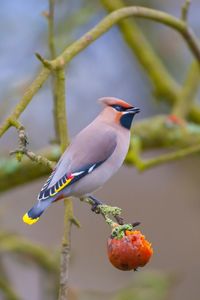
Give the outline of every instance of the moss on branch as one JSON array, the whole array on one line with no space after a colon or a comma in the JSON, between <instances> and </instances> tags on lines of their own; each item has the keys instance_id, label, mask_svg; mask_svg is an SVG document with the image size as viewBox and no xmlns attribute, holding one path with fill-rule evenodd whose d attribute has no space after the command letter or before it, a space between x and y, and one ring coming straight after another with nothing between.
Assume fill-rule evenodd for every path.
<instances>
[{"instance_id":1,"label":"moss on branch","mask_svg":"<svg viewBox=\"0 0 200 300\"><path fill-rule=\"evenodd\" d=\"M157 116L146 119L135 123L132 132L132 139L137 138L140 140L143 151L148 149L165 148L178 148L185 147L199 143L200 143L200 125L192 123L187 123L180 119L180 124L173 123L170 119L170 115L157 115Z\"/></svg>"}]
</instances>

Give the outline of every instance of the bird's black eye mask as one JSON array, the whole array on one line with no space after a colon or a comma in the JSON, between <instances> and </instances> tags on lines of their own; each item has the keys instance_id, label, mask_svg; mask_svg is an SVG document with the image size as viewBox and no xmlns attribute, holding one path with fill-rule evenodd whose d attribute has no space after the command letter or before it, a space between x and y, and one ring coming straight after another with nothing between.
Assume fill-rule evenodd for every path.
<instances>
[{"instance_id":1,"label":"bird's black eye mask","mask_svg":"<svg viewBox=\"0 0 200 300\"><path fill-rule=\"evenodd\" d=\"M116 110L121 112L126 111L132 108L133 107L130 107L126 108L119 105L112 105L110 106Z\"/></svg>"}]
</instances>

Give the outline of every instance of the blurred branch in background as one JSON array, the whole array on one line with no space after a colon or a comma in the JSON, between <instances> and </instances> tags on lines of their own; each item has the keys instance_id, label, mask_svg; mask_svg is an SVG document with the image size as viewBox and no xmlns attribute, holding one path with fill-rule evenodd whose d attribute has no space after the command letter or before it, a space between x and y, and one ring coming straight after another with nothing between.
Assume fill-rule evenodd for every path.
<instances>
[{"instance_id":1,"label":"blurred branch in background","mask_svg":"<svg viewBox=\"0 0 200 300\"><path fill-rule=\"evenodd\" d=\"M51 60L55 59L56 55L55 35L55 15L54 17L55 11L55 0L49 0L49 10L48 12L44 12L44 16L47 18L48 22L48 42L50 57ZM53 106L54 127L55 131L55 142L59 143L60 142L59 137L58 119L57 116L58 112L57 111L57 104L58 98L57 100L56 85L56 78L53 73L52 80L52 93L54 105Z\"/></svg>"},{"instance_id":2,"label":"blurred branch in background","mask_svg":"<svg viewBox=\"0 0 200 300\"><path fill-rule=\"evenodd\" d=\"M3 296L5 299L6 300L19 300L21 299L12 288L11 284L9 284L11 283L7 281L9 280L5 280L2 278L0 278L0 290L3 295Z\"/></svg>"},{"instance_id":3,"label":"blurred branch in background","mask_svg":"<svg viewBox=\"0 0 200 300\"><path fill-rule=\"evenodd\" d=\"M155 52L146 38L140 29L133 20L123 20L119 22L119 27L123 37L131 49L141 65L144 69L147 75L151 81L153 86L155 96L162 99L166 101L170 104L175 106L175 113L177 110L178 114L181 106L183 111L185 109L184 105L178 105L184 99L186 100L183 101L189 103L190 108L183 112L187 115L194 121L200 123L200 106L193 103L194 98L195 100L196 91L199 86L200 73L199 66L198 62L194 62L189 70L187 78L183 88L179 85L169 72L161 61L159 57ZM124 0L101 0L101 2L104 7L108 12L112 12L125 6Z\"/></svg>"},{"instance_id":4,"label":"blurred branch in background","mask_svg":"<svg viewBox=\"0 0 200 300\"><path fill-rule=\"evenodd\" d=\"M163 300L168 299L169 292L174 280L171 276L167 275L157 272L145 272L138 274L137 278L128 283L126 287L123 288L111 293L107 293L92 291L83 291L77 292L77 300L101 300L103 299L110 300Z\"/></svg>"},{"instance_id":5,"label":"blurred branch in background","mask_svg":"<svg viewBox=\"0 0 200 300\"><path fill-rule=\"evenodd\" d=\"M55 250L51 251L41 246L35 244L23 238L18 235L13 233L9 233L5 231L0 231L0 256L1 262L6 255L10 258L18 256L18 262L25 261L29 264L34 264L39 270L44 272L43 286L44 285L46 276L48 277L49 285L51 293L51 297L48 299L51 299L53 293L53 299L55 299L57 292L57 286L59 270L58 265L58 254ZM8 275L3 273L5 270L0 266L1 277L0 280L0 290L3 294L6 300L15 300L22 299L16 295L16 292L12 290L12 283L11 283Z\"/></svg>"}]
</instances>

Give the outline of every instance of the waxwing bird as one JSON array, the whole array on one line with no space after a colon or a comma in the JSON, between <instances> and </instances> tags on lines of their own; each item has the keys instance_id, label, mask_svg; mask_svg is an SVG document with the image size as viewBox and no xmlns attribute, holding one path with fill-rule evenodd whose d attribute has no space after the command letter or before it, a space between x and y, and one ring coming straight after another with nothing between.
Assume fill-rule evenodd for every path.
<instances>
[{"instance_id":1,"label":"waxwing bird","mask_svg":"<svg viewBox=\"0 0 200 300\"><path fill-rule=\"evenodd\" d=\"M134 115L140 111L139 108L134 107L126 102L120 99L112 97L105 97L98 100L105 106L102 112L85 128L74 138L69 146L63 154L57 164L54 170L44 185L38 196L38 201L23 217L23 221L30 225L38 221L40 216L51 203L59 199L70 196L75 196L81 198L86 197L99 188L119 169L123 162L128 151L130 140L130 129Z\"/></svg>"}]
</instances>

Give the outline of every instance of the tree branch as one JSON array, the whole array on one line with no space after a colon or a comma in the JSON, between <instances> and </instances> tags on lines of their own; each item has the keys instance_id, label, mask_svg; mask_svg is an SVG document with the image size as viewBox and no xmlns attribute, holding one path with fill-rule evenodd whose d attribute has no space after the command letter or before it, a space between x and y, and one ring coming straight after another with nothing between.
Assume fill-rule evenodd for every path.
<instances>
[{"instance_id":1,"label":"tree branch","mask_svg":"<svg viewBox=\"0 0 200 300\"><path fill-rule=\"evenodd\" d=\"M59 296L59 300L66 300L68 297L68 285L69 269L70 253L70 249L71 239L70 241L71 233L71 226L74 221L73 208L72 201L69 197L64 200L65 211L64 218L64 230L61 251L60 277ZM56 101L57 107L57 115L59 135L60 140L61 144L61 151L64 152L67 147L69 143L67 127L66 111L65 88L65 73L64 69L57 69L56 72L56 83L57 103Z\"/></svg>"},{"instance_id":2,"label":"tree branch","mask_svg":"<svg viewBox=\"0 0 200 300\"><path fill-rule=\"evenodd\" d=\"M39 267L48 272L49 272L53 273L58 271L57 263L53 254L42 247L34 244L18 235L1 231L0 234L0 239L1 247L0 249L1 253L6 252L4 253L9 253L21 255L24 257L27 257L31 262L31 260L35 262Z\"/></svg>"},{"instance_id":3,"label":"tree branch","mask_svg":"<svg viewBox=\"0 0 200 300\"><path fill-rule=\"evenodd\" d=\"M0 290L3 294L4 295L6 300L21 300L20 298L12 288L11 283L9 283L2 278L0 278Z\"/></svg>"},{"instance_id":4,"label":"tree branch","mask_svg":"<svg viewBox=\"0 0 200 300\"><path fill-rule=\"evenodd\" d=\"M189 112L190 112L193 105L194 100L198 90L200 81L200 68L199 64L195 61L191 65L185 81L182 88L179 93L179 95L176 102L173 107L172 112L174 114L182 118L187 117L188 113Z\"/></svg>"},{"instance_id":5,"label":"tree branch","mask_svg":"<svg viewBox=\"0 0 200 300\"><path fill-rule=\"evenodd\" d=\"M51 161L47 159L47 158L40 155L37 155L31 151L27 149L28 141L27 135L26 135L24 127L18 122L17 121L13 123L12 124L17 128L19 137L18 136L19 141L19 145L18 149L15 150L10 152L11 155L14 154L16 155L16 158L20 163L24 155L25 155L31 160L39 164L44 164L42 165L49 167L47 168L53 169L55 165L54 162Z\"/></svg>"},{"instance_id":6,"label":"tree branch","mask_svg":"<svg viewBox=\"0 0 200 300\"><path fill-rule=\"evenodd\" d=\"M185 22L187 22L188 13L191 2L191 0L185 0L185 2L183 6L182 5L181 14L181 19Z\"/></svg>"},{"instance_id":7,"label":"tree branch","mask_svg":"<svg viewBox=\"0 0 200 300\"><path fill-rule=\"evenodd\" d=\"M14 158L4 158L0 157L0 193L13 188L17 186L30 182L37 179L50 173L52 169L46 164L39 164L39 165L27 158L24 158L20 163ZM51 161L57 161L61 154L60 149L56 146L52 146L48 148L41 151L37 156L47 157L46 158Z\"/></svg>"},{"instance_id":8,"label":"tree branch","mask_svg":"<svg viewBox=\"0 0 200 300\"><path fill-rule=\"evenodd\" d=\"M192 28L187 27L186 23L164 12L143 7L135 6L129 6L117 10L111 13L78 40L71 45L60 55L52 62L52 65L55 69L61 67L61 68L67 63L76 55L97 39L103 34L108 31L111 27L125 18L133 16L137 18L142 18L154 21L165 25L175 30L180 33L185 40L188 46L198 61L200 62L200 48L199 41L191 29Z\"/></svg>"},{"instance_id":9,"label":"tree branch","mask_svg":"<svg viewBox=\"0 0 200 300\"><path fill-rule=\"evenodd\" d=\"M144 69L152 84L153 85L154 93L157 97L165 98L169 102L173 104L178 96L180 88L179 84L174 80L168 71L163 64L159 57L155 52L151 45L143 33L134 21L133 19L126 19L120 21L118 25L124 39L130 48L133 52L140 64ZM101 0L103 7L110 13L119 9L125 7L125 3L121 0Z\"/></svg>"},{"instance_id":10,"label":"tree branch","mask_svg":"<svg viewBox=\"0 0 200 300\"><path fill-rule=\"evenodd\" d=\"M48 40L50 55L51 60L55 59L56 57L56 53L55 38L54 34L55 28L55 24L54 19L55 19L54 15L55 11L55 0L49 0L49 5L48 24L49 32L48 36ZM55 141L59 143L60 142L59 137L59 133L58 122L57 113L58 115L57 109L58 105L57 104L57 95L56 91L57 89L56 84L55 80L56 81L55 75L53 72L52 81L52 88L53 100L54 104L53 109L54 125L55 131Z\"/></svg>"},{"instance_id":11,"label":"tree branch","mask_svg":"<svg viewBox=\"0 0 200 300\"><path fill-rule=\"evenodd\" d=\"M176 151L169 153L163 155L157 156L154 158L146 160L143 160L140 156L140 152L138 151L132 151L132 153L129 153L129 163L133 164L139 171L144 171L151 168L162 164L168 162L170 162L184 158L189 155L194 154L198 154L196 153L200 152L200 144L198 144L196 145L190 146L186 148Z\"/></svg>"}]
</instances>

